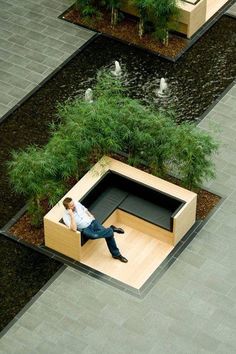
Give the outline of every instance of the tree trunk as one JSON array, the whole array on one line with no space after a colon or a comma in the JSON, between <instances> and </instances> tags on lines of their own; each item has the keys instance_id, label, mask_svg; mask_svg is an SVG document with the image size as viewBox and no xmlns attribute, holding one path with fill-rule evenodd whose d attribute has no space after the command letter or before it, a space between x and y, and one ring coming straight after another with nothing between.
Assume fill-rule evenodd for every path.
<instances>
[{"instance_id":1,"label":"tree trunk","mask_svg":"<svg viewBox=\"0 0 236 354\"><path fill-rule=\"evenodd\" d=\"M139 23L138 26L139 37L142 38L144 33L144 21L143 17L140 17Z\"/></svg>"},{"instance_id":2,"label":"tree trunk","mask_svg":"<svg viewBox=\"0 0 236 354\"><path fill-rule=\"evenodd\" d=\"M163 44L166 46L168 46L169 42L169 33L167 29L166 31L166 35L163 41Z\"/></svg>"},{"instance_id":3,"label":"tree trunk","mask_svg":"<svg viewBox=\"0 0 236 354\"><path fill-rule=\"evenodd\" d=\"M112 7L111 20L111 26L113 27L117 24L118 20L118 10L116 8Z\"/></svg>"}]
</instances>

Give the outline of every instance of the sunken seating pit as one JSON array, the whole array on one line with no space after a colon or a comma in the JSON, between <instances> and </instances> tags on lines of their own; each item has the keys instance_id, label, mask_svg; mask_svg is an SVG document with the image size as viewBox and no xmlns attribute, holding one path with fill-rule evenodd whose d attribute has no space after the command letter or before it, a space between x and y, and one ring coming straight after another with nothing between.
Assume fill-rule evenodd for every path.
<instances>
[{"instance_id":1,"label":"sunken seating pit","mask_svg":"<svg viewBox=\"0 0 236 354\"><path fill-rule=\"evenodd\" d=\"M83 257L83 246L86 241L83 237L80 232L74 232L69 229L63 224L62 219L64 208L62 202L65 197L70 197L86 206L97 219L106 226L122 221L123 224L157 238L174 246L178 243L195 222L196 212L196 202L197 198L196 194L187 190L116 160L106 157L104 157L56 204L44 218L45 242L46 246L74 259L80 261Z\"/></svg>"}]
</instances>

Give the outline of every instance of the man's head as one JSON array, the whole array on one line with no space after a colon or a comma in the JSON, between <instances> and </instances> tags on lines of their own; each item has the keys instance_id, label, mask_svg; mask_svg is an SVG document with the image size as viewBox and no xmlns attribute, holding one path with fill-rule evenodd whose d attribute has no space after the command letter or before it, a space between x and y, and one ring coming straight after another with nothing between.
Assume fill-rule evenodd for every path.
<instances>
[{"instance_id":1,"label":"man's head","mask_svg":"<svg viewBox=\"0 0 236 354\"><path fill-rule=\"evenodd\" d=\"M68 197L64 199L63 202L64 207L67 209L75 210L75 206L73 201L72 198Z\"/></svg>"}]
</instances>

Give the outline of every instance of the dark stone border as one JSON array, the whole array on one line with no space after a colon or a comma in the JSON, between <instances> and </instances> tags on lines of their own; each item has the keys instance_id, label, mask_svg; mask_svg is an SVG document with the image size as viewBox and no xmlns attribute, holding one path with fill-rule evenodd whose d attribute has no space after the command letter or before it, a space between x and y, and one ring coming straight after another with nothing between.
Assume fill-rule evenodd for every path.
<instances>
[{"instance_id":1,"label":"dark stone border","mask_svg":"<svg viewBox=\"0 0 236 354\"><path fill-rule=\"evenodd\" d=\"M235 17L224 13L234 4L235 0L228 0L228 2L221 7L195 34L189 39L186 38L187 44L185 48L181 51L174 57L165 56L160 53L154 52L146 48L140 46L115 37L106 33L100 32L96 32L96 30L88 26L82 25L77 24L70 20L64 18L64 15L70 11L74 6L74 4L72 5L60 15L57 17L60 19L67 22L71 23L75 25L95 32L99 35L103 35L105 37L110 38L119 42L138 48L158 57L172 62L174 63L200 39L206 31L208 31L214 24L217 21L224 15L233 17ZM178 33L178 36L181 37L182 35ZM195 3L191 5L196 5ZM184 1L187 2L189 1Z\"/></svg>"}]
</instances>

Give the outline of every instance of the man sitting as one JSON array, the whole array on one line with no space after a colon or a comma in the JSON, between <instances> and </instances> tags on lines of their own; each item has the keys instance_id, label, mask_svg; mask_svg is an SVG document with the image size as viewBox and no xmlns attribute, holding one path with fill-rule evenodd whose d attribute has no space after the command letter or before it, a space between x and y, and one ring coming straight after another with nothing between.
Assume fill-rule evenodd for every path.
<instances>
[{"instance_id":1,"label":"man sitting","mask_svg":"<svg viewBox=\"0 0 236 354\"><path fill-rule=\"evenodd\" d=\"M73 199L68 197L63 200L63 204L66 210L65 211L63 218L64 223L72 230L74 231L78 230L84 234L87 238L93 240L101 238L105 238L108 248L113 258L120 260L122 262L126 263L129 261L124 257L122 256L116 244L114 236L114 232L120 233L124 234L124 230L116 227L112 225L108 228L106 228L100 224L88 210L88 209L78 202L71 200Z\"/></svg>"}]
</instances>

